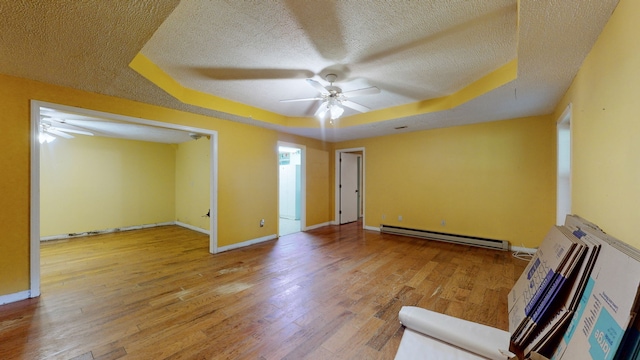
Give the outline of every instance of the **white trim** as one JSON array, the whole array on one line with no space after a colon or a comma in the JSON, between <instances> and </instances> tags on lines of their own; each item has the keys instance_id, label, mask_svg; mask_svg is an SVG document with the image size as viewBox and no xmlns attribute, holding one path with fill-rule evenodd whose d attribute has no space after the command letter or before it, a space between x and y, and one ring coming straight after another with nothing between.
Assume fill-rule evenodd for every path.
<instances>
[{"instance_id":1,"label":"white trim","mask_svg":"<svg viewBox=\"0 0 640 360\"><path fill-rule=\"evenodd\" d=\"M368 230L380 232L380 228L379 227L367 226L365 225L363 228L366 230Z\"/></svg>"},{"instance_id":2,"label":"white trim","mask_svg":"<svg viewBox=\"0 0 640 360\"><path fill-rule=\"evenodd\" d=\"M123 122L127 122L151 126L191 132L196 132L205 135L213 135L218 133L214 130L194 127L140 118L94 110L59 104L46 102L37 100L32 100L32 105L35 105L38 110L37 119L39 121L39 108L44 107L53 108L65 112L72 112L80 115L84 115L92 117L104 118Z\"/></svg>"},{"instance_id":3,"label":"white trim","mask_svg":"<svg viewBox=\"0 0 640 360\"><path fill-rule=\"evenodd\" d=\"M177 225L176 222L164 222L162 223L157 223L138 225L119 228L111 228L107 229L84 232L79 233L65 234L56 235L41 237L40 240L41 242L48 241L81 237L97 235L125 231L137 230L142 229L163 226L173 225Z\"/></svg>"},{"instance_id":4,"label":"white trim","mask_svg":"<svg viewBox=\"0 0 640 360\"><path fill-rule=\"evenodd\" d=\"M31 292L28 290L20 292L11 294L9 294L0 296L0 305L2 305L6 304L23 300L37 296L38 295L32 296L31 297Z\"/></svg>"},{"instance_id":5,"label":"white trim","mask_svg":"<svg viewBox=\"0 0 640 360\"><path fill-rule=\"evenodd\" d=\"M41 281L40 264L40 144L38 140L39 136L40 108L42 103L35 101L31 101L30 105L31 109L31 133L30 140L31 154L30 177L30 288L29 292L31 297L36 297L40 295L40 285Z\"/></svg>"},{"instance_id":6,"label":"white trim","mask_svg":"<svg viewBox=\"0 0 640 360\"><path fill-rule=\"evenodd\" d=\"M572 213L571 209L572 169L573 156L572 145L572 128L571 124L572 112L572 105L570 102L557 120L556 137L556 225L563 225L565 220L566 215ZM560 173L568 171L568 178L561 178ZM566 142L566 137L561 137L561 133L568 134L568 145ZM566 157L566 152L568 152L568 160ZM565 168L568 164L568 169Z\"/></svg>"},{"instance_id":7,"label":"white trim","mask_svg":"<svg viewBox=\"0 0 640 360\"><path fill-rule=\"evenodd\" d=\"M340 185L340 153L356 152L361 151L362 153L362 187L361 191L362 203L362 218L363 228L365 228L366 220L366 164L365 147L358 147L356 148L339 149L335 150L335 168L334 172L335 176L334 191L335 200L334 217L332 224L339 225L340 197L339 187Z\"/></svg>"},{"instance_id":8,"label":"white trim","mask_svg":"<svg viewBox=\"0 0 640 360\"><path fill-rule=\"evenodd\" d=\"M198 232L209 235L211 233L208 230L201 228L188 224L178 221L177 222L176 220L175 225L179 226Z\"/></svg>"},{"instance_id":9,"label":"white trim","mask_svg":"<svg viewBox=\"0 0 640 360\"><path fill-rule=\"evenodd\" d=\"M266 236L259 238L253 239L242 242L229 245L220 247L217 248L218 252L222 252L231 250L248 246L260 243L267 241L273 240L278 238L277 234L273 234L271 235Z\"/></svg>"},{"instance_id":10,"label":"white trim","mask_svg":"<svg viewBox=\"0 0 640 360\"><path fill-rule=\"evenodd\" d=\"M327 226L332 225L332 223L330 222L324 222L326 223L322 223L309 226L304 228L303 231L313 230L316 229Z\"/></svg>"},{"instance_id":11,"label":"white trim","mask_svg":"<svg viewBox=\"0 0 640 360\"><path fill-rule=\"evenodd\" d=\"M121 232L135 230L164 226L169 226L174 225L182 227L208 235L210 235L210 231L202 228L178 221L174 221L168 222L146 224L117 228L113 228L77 233L56 235L41 237L40 240L41 242L82 237L105 234L117 232Z\"/></svg>"},{"instance_id":12,"label":"white trim","mask_svg":"<svg viewBox=\"0 0 640 360\"><path fill-rule=\"evenodd\" d=\"M276 154L279 154L279 146L287 147L296 148L301 150L301 170L300 168L301 177L300 182L301 180L301 200L300 229L306 229L306 161L307 163L306 154L306 146L299 144L282 141L277 141L277 145ZM280 198L279 189L280 185L279 164L279 157L277 157L277 189L276 193L277 197L277 211L278 217L280 214ZM280 233L279 224L277 231L279 235Z\"/></svg>"},{"instance_id":13,"label":"white trim","mask_svg":"<svg viewBox=\"0 0 640 360\"><path fill-rule=\"evenodd\" d=\"M218 200L218 154L218 133L214 131L211 135L210 144L210 149L211 153L210 158L210 208L209 239L210 237L209 246L209 252L215 255L218 251L218 237L217 239L218 231Z\"/></svg>"},{"instance_id":14,"label":"white trim","mask_svg":"<svg viewBox=\"0 0 640 360\"><path fill-rule=\"evenodd\" d=\"M537 252L537 248L530 248L515 246L510 246L510 251L515 252L519 252L531 254L535 254Z\"/></svg>"},{"instance_id":15,"label":"white trim","mask_svg":"<svg viewBox=\"0 0 640 360\"><path fill-rule=\"evenodd\" d=\"M30 185L30 297L36 297L40 295L40 193L40 145L38 141L38 129L40 118L40 107L46 107L88 116L111 119L118 121L153 126L198 133L211 137L211 148L210 207L210 220L209 251L213 254L218 253L217 240L217 219L218 180L217 176L218 166L218 132L214 130L187 126L144 119L64 105L35 100L31 100L30 104L31 112L31 134L30 138L31 152Z\"/></svg>"}]
</instances>

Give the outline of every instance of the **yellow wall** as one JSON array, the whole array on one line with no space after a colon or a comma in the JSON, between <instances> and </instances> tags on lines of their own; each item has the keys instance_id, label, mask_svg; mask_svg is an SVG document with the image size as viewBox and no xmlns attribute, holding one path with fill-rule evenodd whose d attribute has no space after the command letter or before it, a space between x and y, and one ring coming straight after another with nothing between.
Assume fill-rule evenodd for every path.
<instances>
[{"instance_id":1,"label":"yellow wall","mask_svg":"<svg viewBox=\"0 0 640 360\"><path fill-rule=\"evenodd\" d=\"M29 250L30 116L30 103L31 99L187 126L216 130L218 134L218 246L224 246L277 234L277 166L277 143L279 135L276 131L118 98L111 97L4 75L0 75L0 110L3 120L3 130L0 134L0 166L4 174L0 178L0 187L5 191L0 198L0 216L3 233L0 242L0 295L20 292L29 289ZM322 219L322 212L311 211L315 220L322 224L330 219ZM314 209L318 205L307 200L307 209ZM263 217L266 222L265 227L260 228L259 223ZM307 166L307 172L314 172L313 166ZM322 188L323 184L313 185Z\"/></svg>"},{"instance_id":2,"label":"yellow wall","mask_svg":"<svg viewBox=\"0 0 640 360\"><path fill-rule=\"evenodd\" d=\"M535 247L555 220L555 120L570 101L573 105L573 156L572 203L574 212L594 222L613 235L639 248L640 241L632 232L639 215L640 193L637 189L640 182L640 100L640 68L640 50L634 40L640 26L634 16L640 12L640 3L632 0L622 0L555 113L548 117L519 119L331 144L324 144L308 139L302 140L307 150L307 226L333 219L334 149L366 147L366 226L378 226L386 214L384 223L508 240L515 246ZM26 290L29 286L29 101L33 99L153 120L216 130L219 135L219 191L218 195L219 245L223 246L276 233L277 207L277 140L296 142L301 139L270 130L141 103L0 75L0 112L4 120L0 140L1 187L4 191L0 199L0 222L3 232L0 242L0 295ZM327 204L311 188L329 195ZM260 218L266 218L266 227L259 228ZM396 221L398 214L403 216L403 222Z\"/></svg>"},{"instance_id":3,"label":"yellow wall","mask_svg":"<svg viewBox=\"0 0 640 360\"><path fill-rule=\"evenodd\" d=\"M307 147L306 158L307 165L306 178L306 201L307 205L306 222L306 226L311 226L325 223L330 221L330 205L327 200L333 197L331 196L329 184L334 181L330 176L329 169L329 152L325 150L311 147ZM313 203L313 207L308 205Z\"/></svg>"},{"instance_id":4,"label":"yellow wall","mask_svg":"<svg viewBox=\"0 0 640 360\"><path fill-rule=\"evenodd\" d=\"M200 139L179 144L177 148L176 159L175 185L176 213L176 220L183 223L205 230L210 230L209 218L202 216L209 211L210 203L210 164L211 160L210 151L210 140L206 137L201 137Z\"/></svg>"},{"instance_id":5,"label":"yellow wall","mask_svg":"<svg viewBox=\"0 0 640 360\"><path fill-rule=\"evenodd\" d=\"M42 236L60 235L156 223L175 221L175 187L176 151L174 145L137 141L77 135L72 139L61 139L41 145L40 200L41 215L40 224Z\"/></svg>"},{"instance_id":6,"label":"yellow wall","mask_svg":"<svg viewBox=\"0 0 640 360\"><path fill-rule=\"evenodd\" d=\"M365 147L365 220L367 226L377 227L384 224L511 241L514 246L536 247L555 220L555 126L552 118L547 116L494 122L379 137L336 144L336 149Z\"/></svg>"},{"instance_id":7,"label":"yellow wall","mask_svg":"<svg viewBox=\"0 0 640 360\"><path fill-rule=\"evenodd\" d=\"M640 2L635 0L621 0L565 96L556 109L555 118L558 118L568 103L572 103L572 212L593 222L612 235L640 249L640 238L637 234L637 228L640 218L640 50L636 34L640 33L640 23L637 16L640 12Z\"/></svg>"},{"instance_id":8,"label":"yellow wall","mask_svg":"<svg viewBox=\"0 0 640 360\"><path fill-rule=\"evenodd\" d=\"M218 246L225 246L252 239L277 234L277 192L273 190L277 188L277 133L269 130L248 125L228 122L228 126L238 127L233 131L225 131L219 138L218 217ZM260 219L265 219L265 226L260 228Z\"/></svg>"},{"instance_id":9,"label":"yellow wall","mask_svg":"<svg viewBox=\"0 0 640 360\"><path fill-rule=\"evenodd\" d=\"M29 289L29 207L30 137L29 105L25 93L29 90L16 84L16 79L0 76L0 109L2 113L2 129L0 136L0 184L2 191L0 198L0 227L3 231L0 240L0 294L5 295Z\"/></svg>"}]
</instances>

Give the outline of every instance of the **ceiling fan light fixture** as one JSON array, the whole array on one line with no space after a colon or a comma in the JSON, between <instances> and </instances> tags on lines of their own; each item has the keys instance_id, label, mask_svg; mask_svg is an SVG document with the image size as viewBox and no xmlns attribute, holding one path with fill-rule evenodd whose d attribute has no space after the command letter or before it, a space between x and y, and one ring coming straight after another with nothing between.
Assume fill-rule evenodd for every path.
<instances>
[{"instance_id":1,"label":"ceiling fan light fixture","mask_svg":"<svg viewBox=\"0 0 640 360\"><path fill-rule=\"evenodd\" d=\"M344 112L344 106L362 113L372 110L365 106L349 100L349 96L360 96L377 94L381 91L375 86L342 92L342 88L332 85L337 79L337 75L333 73L329 73L323 77L330 85L325 87L319 82L309 78L305 81L320 93L317 97L280 100L280 102L313 101L318 100L323 100L322 104L318 107L314 115L321 121L325 119L328 113L331 121L336 120L342 116Z\"/></svg>"},{"instance_id":2,"label":"ceiling fan light fixture","mask_svg":"<svg viewBox=\"0 0 640 360\"><path fill-rule=\"evenodd\" d=\"M337 119L343 114L344 110L343 108L336 104L334 104L330 106L330 114L331 120L335 120Z\"/></svg>"},{"instance_id":3,"label":"ceiling fan light fixture","mask_svg":"<svg viewBox=\"0 0 640 360\"><path fill-rule=\"evenodd\" d=\"M319 120L323 120L329 110L329 106L323 103L318 110L316 115Z\"/></svg>"},{"instance_id":4,"label":"ceiling fan light fixture","mask_svg":"<svg viewBox=\"0 0 640 360\"><path fill-rule=\"evenodd\" d=\"M40 145L41 144L45 143L50 143L57 139L56 138L56 137L49 134L45 132L40 132L38 137Z\"/></svg>"}]
</instances>

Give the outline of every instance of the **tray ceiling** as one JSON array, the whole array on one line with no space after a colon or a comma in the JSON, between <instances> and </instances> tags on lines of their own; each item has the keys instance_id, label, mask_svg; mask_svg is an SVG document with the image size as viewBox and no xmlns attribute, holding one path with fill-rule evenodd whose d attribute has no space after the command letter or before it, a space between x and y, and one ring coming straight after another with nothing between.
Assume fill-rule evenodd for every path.
<instances>
[{"instance_id":1,"label":"tray ceiling","mask_svg":"<svg viewBox=\"0 0 640 360\"><path fill-rule=\"evenodd\" d=\"M549 114L565 92L616 5L618 0L587 1L575 0L558 1L516 0L476 1L276 1L163 1L139 0L122 2L33 0L0 2L0 12L4 19L0 26L0 73L222 118L330 141L336 141L512 118ZM318 93L303 80L309 77L324 83L326 73L338 74L336 85L346 91L369 86L381 88L381 93L352 99L373 109L364 116L348 109L337 124L320 126L313 116L319 102L280 103L282 99L314 96ZM172 87L166 87L137 64L139 58L156 67L156 72L173 82ZM176 95L190 92L210 101L195 101L196 96ZM496 73L502 74L502 80L490 81ZM503 76L505 72L513 72L513 78ZM447 105L433 106L438 101Z\"/></svg>"}]
</instances>

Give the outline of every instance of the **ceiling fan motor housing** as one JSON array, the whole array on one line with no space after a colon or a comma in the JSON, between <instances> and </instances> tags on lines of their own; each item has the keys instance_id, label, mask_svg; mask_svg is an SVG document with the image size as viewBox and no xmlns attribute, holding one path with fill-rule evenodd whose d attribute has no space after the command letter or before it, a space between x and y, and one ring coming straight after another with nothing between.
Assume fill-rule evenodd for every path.
<instances>
[{"instance_id":1,"label":"ceiling fan motor housing","mask_svg":"<svg viewBox=\"0 0 640 360\"><path fill-rule=\"evenodd\" d=\"M337 79L337 75L335 74L328 74L325 76L325 80L330 83L332 83L336 81Z\"/></svg>"},{"instance_id":2,"label":"ceiling fan motor housing","mask_svg":"<svg viewBox=\"0 0 640 360\"><path fill-rule=\"evenodd\" d=\"M330 92L330 96L334 96L339 94L342 92L341 88L340 88L336 86L326 86L325 89Z\"/></svg>"}]
</instances>

